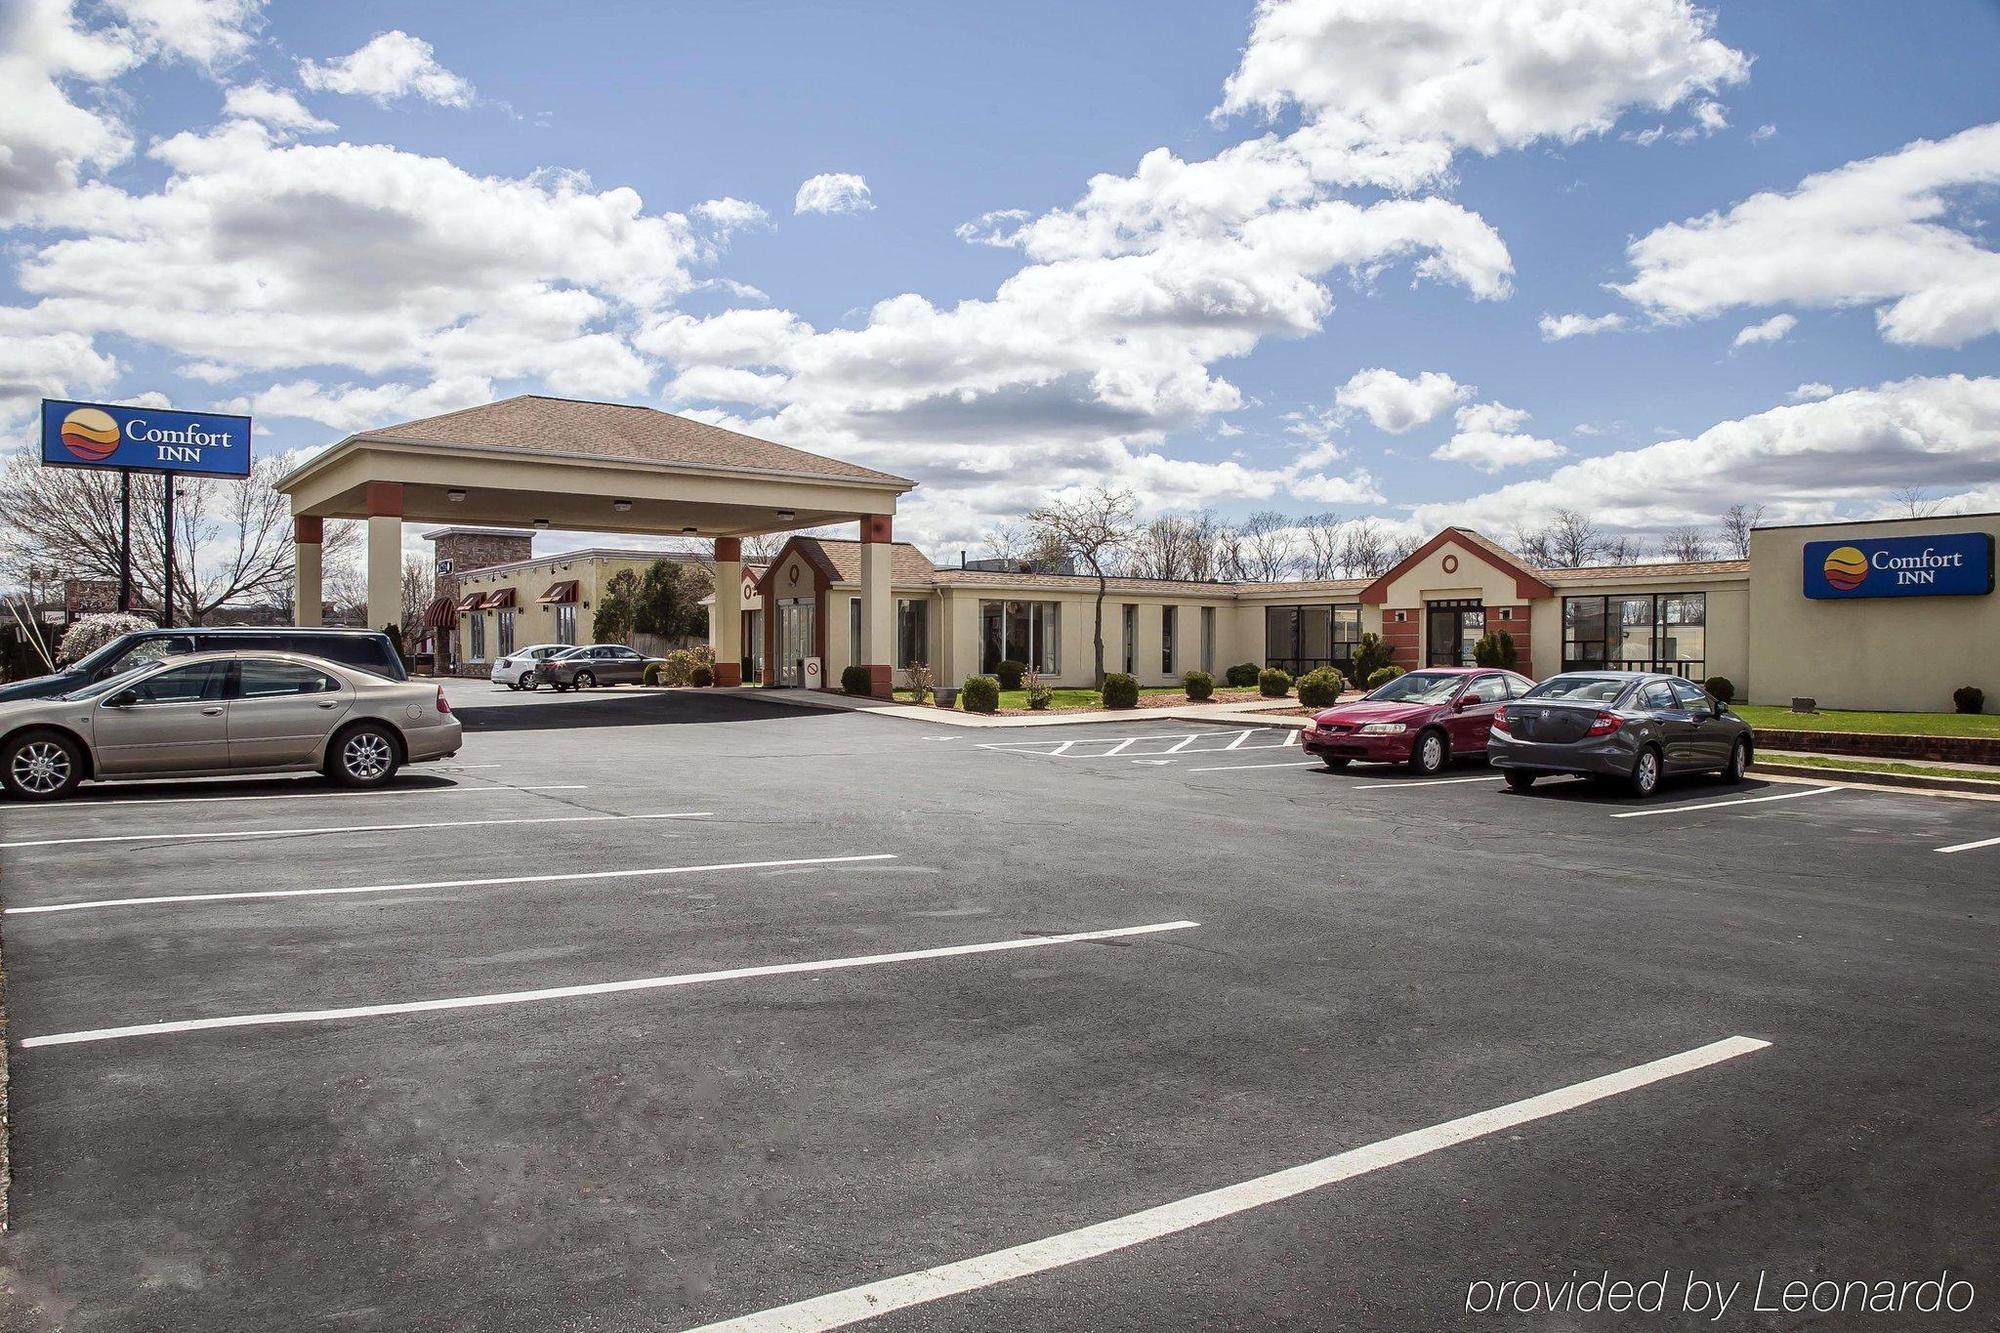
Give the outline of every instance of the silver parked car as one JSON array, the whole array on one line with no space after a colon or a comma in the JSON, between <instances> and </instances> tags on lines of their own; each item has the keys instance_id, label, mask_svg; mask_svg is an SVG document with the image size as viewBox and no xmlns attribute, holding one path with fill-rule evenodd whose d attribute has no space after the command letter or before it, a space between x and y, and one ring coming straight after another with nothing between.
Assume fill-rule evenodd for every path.
<instances>
[{"instance_id":1,"label":"silver parked car","mask_svg":"<svg viewBox=\"0 0 2000 1333\"><path fill-rule=\"evenodd\" d=\"M1732 783L1740 781L1753 758L1753 738L1749 725L1694 682L1672 675L1618 671L1569 671L1541 683L1522 697L1504 704L1493 717L1487 748L1488 763L1502 771L1510 787L1525 791L1540 775L1563 774L1621 779L1636 796L1651 796L1665 775L1709 771Z\"/></svg>"},{"instance_id":2,"label":"silver parked car","mask_svg":"<svg viewBox=\"0 0 2000 1333\"><path fill-rule=\"evenodd\" d=\"M0 784L16 799L47 800L67 796L84 779L176 777L318 769L345 787L377 787L389 781L402 764L449 758L461 748L462 728L436 682L392 681L354 667L294 652L196 653L145 663L54 698L0 704Z\"/></svg>"},{"instance_id":3,"label":"silver parked car","mask_svg":"<svg viewBox=\"0 0 2000 1333\"><path fill-rule=\"evenodd\" d=\"M495 661L488 676L493 684L504 684L511 690L534 690L537 686L536 666L544 659L572 651L572 645L553 643L531 645L504 655Z\"/></svg>"},{"instance_id":4,"label":"silver parked car","mask_svg":"<svg viewBox=\"0 0 2000 1333\"><path fill-rule=\"evenodd\" d=\"M544 660L537 665L537 680L550 684L557 691L592 688L600 685L641 684L647 665L663 663L664 659L647 657L624 645L596 644L578 648Z\"/></svg>"}]
</instances>

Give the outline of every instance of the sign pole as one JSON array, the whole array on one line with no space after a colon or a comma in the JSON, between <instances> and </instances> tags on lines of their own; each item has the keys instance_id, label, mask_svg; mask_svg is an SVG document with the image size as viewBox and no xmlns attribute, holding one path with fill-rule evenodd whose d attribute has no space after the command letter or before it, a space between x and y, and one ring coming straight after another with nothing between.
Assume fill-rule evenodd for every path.
<instances>
[{"instance_id":1,"label":"sign pole","mask_svg":"<svg viewBox=\"0 0 2000 1333\"><path fill-rule=\"evenodd\" d=\"M174 524L174 477L169 474L163 476L164 551L163 566L162 603L159 623L162 628L172 627L174 613L174 588L173 584L175 539Z\"/></svg>"},{"instance_id":2,"label":"sign pole","mask_svg":"<svg viewBox=\"0 0 2000 1333\"><path fill-rule=\"evenodd\" d=\"M121 469L121 520L120 567L118 609L122 612L129 612L132 608L131 545L131 473L129 469Z\"/></svg>"}]
</instances>

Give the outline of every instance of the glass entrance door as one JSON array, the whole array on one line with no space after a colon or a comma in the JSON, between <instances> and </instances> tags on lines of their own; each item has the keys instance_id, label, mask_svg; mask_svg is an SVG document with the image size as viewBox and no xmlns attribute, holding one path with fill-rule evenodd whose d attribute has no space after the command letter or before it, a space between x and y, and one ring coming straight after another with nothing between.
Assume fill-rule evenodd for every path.
<instances>
[{"instance_id":1,"label":"glass entrance door","mask_svg":"<svg viewBox=\"0 0 2000 1333\"><path fill-rule=\"evenodd\" d=\"M1474 647L1485 631L1485 615L1483 603L1473 600L1460 599L1426 603L1426 666L1475 666Z\"/></svg>"},{"instance_id":2,"label":"glass entrance door","mask_svg":"<svg viewBox=\"0 0 2000 1333\"><path fill-rule=\"evenodd\" d=\"M804 658L814 656L814 602L810 599L790 599L781 601L778 606L776 679L778 684L797 687L803 684L800 665Z\"/></svg>"}]
</instances>

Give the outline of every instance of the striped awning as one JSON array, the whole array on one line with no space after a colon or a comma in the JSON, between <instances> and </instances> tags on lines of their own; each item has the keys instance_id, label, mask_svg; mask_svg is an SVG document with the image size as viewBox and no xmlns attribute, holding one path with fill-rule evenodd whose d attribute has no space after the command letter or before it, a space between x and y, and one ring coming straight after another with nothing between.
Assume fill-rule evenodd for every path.
<instances>
[{"instance_id":1,"label":"striped awning","mask_svg":"<svg viewBox=\"0 0 2000 1333\"><path fill-rule=\"evenodd\" d=\"M577 601L579 583L575 580L567 580L555 583L537 600L542 603L568 603Z\"/></svg>"},{"instance_id":2,"label":"striped awning","mask_svg":"<svg viewBox=\"0 0 2000 1333\"><path fill-rule=\"evenodd\" d=\"M515 588L505 588L488 593L481 603L482 609L492 610L512 608L515 604Z\"/></svg>"},{"instance_id":3,"label":"striped awning","mask_svg":"<svg viewBox=\"0 0 2000 1333\"><path fill-rule=\"evenodd\" d=\"M467 613L479 609L485 595L478 593L473 593L467 595L458 601L455 609L457 613Z\"/></svg>"},{"instance_id":4,"label":"striped awning","mask_svg":"<svg viewBox=\"0 0 2000 1333\"><path fill-rule=\"evenodd\" d=\"M457 605L450 597L440 597L433 600L427 607L422 617L422 626L432 629L446 629L454 627L457 613Z\"/></svg>"}]
</instances>

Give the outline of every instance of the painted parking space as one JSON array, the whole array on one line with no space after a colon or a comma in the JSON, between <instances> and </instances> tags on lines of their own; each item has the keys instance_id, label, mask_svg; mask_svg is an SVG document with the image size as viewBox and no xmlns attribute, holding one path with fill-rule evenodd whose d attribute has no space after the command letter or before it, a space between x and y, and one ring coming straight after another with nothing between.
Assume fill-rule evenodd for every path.
<instances>
[{"instance_id":1,"label":"painted parking space","mask_svg":"<svg viewBox=\"0 0 2000 1333\"><path fill-rule=\"evenodd\" d=\"M1090 735L978 743L977 749L1051 759L1072 760L1134 759L1227 754L1251 754L1298 747L1298 728L1258 726L1106 736Z\"/></svg>"}]
</instances>

